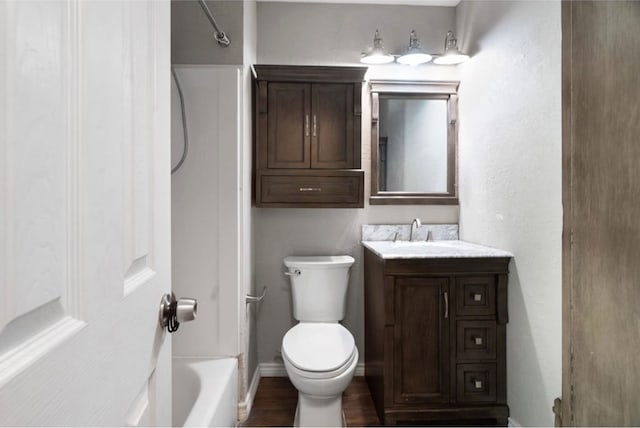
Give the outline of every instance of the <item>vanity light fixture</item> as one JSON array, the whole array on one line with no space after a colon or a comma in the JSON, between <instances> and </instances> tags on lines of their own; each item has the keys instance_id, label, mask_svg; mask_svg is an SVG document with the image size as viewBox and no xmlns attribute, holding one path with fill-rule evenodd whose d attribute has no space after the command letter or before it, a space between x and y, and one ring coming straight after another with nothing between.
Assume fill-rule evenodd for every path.
<instances>
[{"instance_id":1,"label":"vanity light fixture","mask_svg":"<svg viewBox=\"0 0 640 428\"><path fill-rule=\"evenodd\" d=\"M420 43L417 37L415 30L412 30L410 34L409 43L408 47L405 53L399 57L398 57L396 61L401 64L410 65L417 65L429 62L432 58L432 56L424 52L420 47Z\"/></svg>"},{"instance_id":2,"label":"vanity light fixture","mask_svg":"<svg viewBox=\"0 0 640 428\"><path fill-rule=\"evenodd\" d=\"M468 60L469 56L461 52L458 48L457 43L457 39L452 31L448 31L445 37L444 54L429 54L422 50L418 39L415 30L411 30L409 44L405 51L402 55L393 55L386 52L382 45L382 39L376 29L373 42L373 47L368 53L363 52L359 62L370 65L379 65L391 63L395 61L400 64L411 65L413 66L429 62L435 56L434 63L440 65L456 65Z\"/></svg>"},{"instance_id":3,"label":"vanity light fixture","mask_svg":"<svg viewBox=\"0 0 640 428\"><path fill-rule=\"evenodd\" d=\"M382 45L382 39L379 34L379 30L376 30L374 36L373 42L373 46L372 50L368 53L363 53L360 62L366 64L374 65L385 64L390 63L394 61L394 56L387 53L384 49Z\"/></svg>"},{"instance_id":4,"label":"vanity light fixture","mask_svg":"<svg viewBox=\"0 0 640 428\"><path fill-rule=\"evenodd\" d=\"M445 50L443 55L438 57L434 59L434 63L441 65L453 65L461 63L467 61L469 58L469 56L460 52L457 46L457 39L452 31L448 31L445 40Z\"/></svg>"}]
</instances>

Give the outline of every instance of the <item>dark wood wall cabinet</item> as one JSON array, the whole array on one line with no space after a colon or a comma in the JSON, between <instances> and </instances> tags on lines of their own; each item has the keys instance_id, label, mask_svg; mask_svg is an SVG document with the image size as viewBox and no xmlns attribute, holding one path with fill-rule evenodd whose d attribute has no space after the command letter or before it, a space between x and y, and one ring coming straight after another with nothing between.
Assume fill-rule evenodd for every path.
<instances>
[{"instance_id":1,"label":"dark wood wall cabinet","mask_svg":"<svg viewBox=\"0 0 640 428\"><path fill-rule=\"evenodd\" d=\"M508 258L383 259L365 247L365 349L366 377L380 421L385 425L506 425L509 413L506 398L506 346Z\"/></svg>"},{"instance_id":2,"label":"dark wood wall cabinet","mask_svg":"<svg viewBox=\"0 0 640 428\"><path fill-rule=\"evenodd\" d=\"M361 86L366 68L355 67L284 66L268 65L254 65L254 163L255 181L254 196L256 205L260 207L323 207L360 208L364 206L364 173L361 169Z\"/></svg>"}]
</instances>

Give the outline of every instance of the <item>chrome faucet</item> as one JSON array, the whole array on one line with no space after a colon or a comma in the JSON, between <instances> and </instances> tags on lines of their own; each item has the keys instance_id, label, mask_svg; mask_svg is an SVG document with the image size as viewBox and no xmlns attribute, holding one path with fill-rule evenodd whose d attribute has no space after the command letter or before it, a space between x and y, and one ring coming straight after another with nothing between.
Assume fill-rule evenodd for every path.
<instances>
[{"instance_id":1,"label":"chrome faucet","mask_svg":"<svg viewBox=\"0 0 640 428\"><path fill-rule=\"evenodd\" d=\"M413 236L414 224L416 227L416 229L421 227L421 220L420 222L419 218L414 218L411 224L410 235L409 237L409 241L413 241Z\"/></svg>"}]
</instances>

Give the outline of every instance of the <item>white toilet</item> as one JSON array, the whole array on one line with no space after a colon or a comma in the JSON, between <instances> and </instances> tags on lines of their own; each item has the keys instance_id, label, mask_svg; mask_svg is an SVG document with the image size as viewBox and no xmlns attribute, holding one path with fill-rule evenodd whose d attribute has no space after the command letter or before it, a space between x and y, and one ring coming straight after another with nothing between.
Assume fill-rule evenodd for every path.
<instances>
[{"instance_id":1,"label":"white toilet","mask_svg":"<svg viewBox=\"0 0 640 428\"><path fill-rule=\"evenodd\" d=\"M298 391L298 401L294 426L343 426L342 407L342 394L353 378L358 360L358 353L353 337L350 332L338 322L344 318L349 270L355 260L349 256L315 256L313 257L285 257L284 262L291 280L293 308L293 315L299 322L285 334L282 344L282 355L289 378Z\"/></svg>"}]
</instances>

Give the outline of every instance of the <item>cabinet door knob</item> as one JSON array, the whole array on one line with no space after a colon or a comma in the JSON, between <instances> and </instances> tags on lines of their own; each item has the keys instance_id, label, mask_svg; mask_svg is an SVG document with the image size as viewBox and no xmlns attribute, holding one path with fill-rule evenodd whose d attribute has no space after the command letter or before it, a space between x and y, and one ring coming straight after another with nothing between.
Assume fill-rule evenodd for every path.
<instances>
[{"instance_id":1,"label":"cabinet door knob","mask_svg":"<svg viewBox=\"0 0 640 428\"><path fill-rule=\"evenodd\" d=\"M482 381L480 380L473 380L475 389L482 389L483 385Z\"/></svg>"},{"instance_id":2,"label":"cabinet door knob","mask_svg":"<svg viewBox=\"0 0 640 428\"><path fill-rule=\"evenodd\" d=\"M313 137L316 137L317 135L317 118L315 114L313 116Z\"/></svg>"},{"instance_id":3,"label":"cabinet door knob","mask_svg":"<svg viewBox=\"0 0 640 428\"><path fill-rule=\"evenodd\" d=\"M473 296L473 300L477 302L483 301L482 300L482 294L478 293L475 293Z\"/></svg>"},{"instance_id":4,"label":"cabinet door knob","mask_svg":"<svg viewBox=\"0 0 640 428\"><path fill-rule=\"evenodd\" d=\"M483 343L483 341L482 337L476 337L473 339L475 344L478 345L482 345Z\"/></svg>"},{"instance_id":5,"label":"cabinet door knob","mask_svg":"<svg viewBox=\"0 0 640 428\"><path fill-rule=\"evenodd\" d=\"M309 122L309 114L305 115L305 137L309 137L309 131L310 127Z\"/></svg>"}]
</instances>

